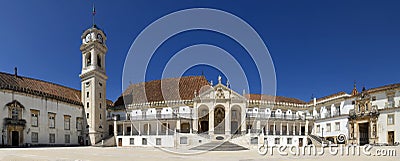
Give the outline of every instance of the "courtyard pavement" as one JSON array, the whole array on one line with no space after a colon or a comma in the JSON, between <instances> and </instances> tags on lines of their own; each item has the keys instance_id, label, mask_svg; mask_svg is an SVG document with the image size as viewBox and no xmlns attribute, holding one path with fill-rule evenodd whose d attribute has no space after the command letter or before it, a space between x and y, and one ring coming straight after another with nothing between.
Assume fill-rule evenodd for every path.
<instances>
[{"instance_id":1,"label":"courtyard pavement","mask_svg":"<svg viewBox=\"0 0 400 161\"><path fill-rule=\"evenodd\" d=\"M259 161L266 160L271 161L278 160L276 161L289 160L302 160L317 161L321 160L328 161L348 161L363 160L361 161L376 160L384 161L389 160L399 160L400 158L397 153L396 156L367 156L363 155L357 156L335 156L328 154L321 156L294 156L289 154L288 156L282 156L276 153L272 155L269 154L265 155L261 155L255 150L238 151L228 152L219 152L219 151L185 155L179 154L175 154L155 148L132 148L124 147L120 148L112 147L103 148L99 147L61 147L57 148L8 148L0 149L0 161L40 161L44 160L77 161L124 161L178 161L182 160L189 161L212 161L216 160L229 161ZM400 147L396 147L377 147L383 149L395 149L398 154Z\"/></svg>"}]
</instances>

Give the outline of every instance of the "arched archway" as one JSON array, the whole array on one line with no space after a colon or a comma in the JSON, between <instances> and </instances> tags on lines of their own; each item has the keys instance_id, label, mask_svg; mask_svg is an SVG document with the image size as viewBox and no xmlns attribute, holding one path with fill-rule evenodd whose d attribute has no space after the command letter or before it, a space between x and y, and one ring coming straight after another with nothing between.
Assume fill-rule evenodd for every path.
<instances>
[{"instance_id":1,"label":"arched archway","mask_svg":"<svg viewBox=\"0 0 400 161\"><path fill-rule=\"evenodd\" d=\"M208 107L203 105L198 108L198 132L201 133L208 133L209 129L209 109Z\"/></svg>"},{"instance_id":2,"label":"arched archway","mask_svg":"<svg viewBox=\"0 0 400 161\"><path fill-rule=\"evenodd\" d=\"M91 66L92 63L91 58L92 60L91 55L91 53L87 53L89 54L86 54L85 63L86 61L86 67Z\"/></svg>"},{"instance_id":3,"label":"arched archway","mask_svg":"<svg viewBox=\"0 0 400 161\"><path fill-rule=\"evenodd\" d=\"M240 134L241 130L242 121L241 118L241 110L240 106L233 106L231 109L231 134Z\"/></svg>"},{"instance_id":4,"label":"arched archway","mask_svg":"<svg viewBox=\"0 0 400 161\"><path fill-rule=\"evenodd\" d=\"M218 106L216 108L215 106L214 113L214 133L217 134L225 134L225 111L224 107Z\"/></svg>"}]
</instances>

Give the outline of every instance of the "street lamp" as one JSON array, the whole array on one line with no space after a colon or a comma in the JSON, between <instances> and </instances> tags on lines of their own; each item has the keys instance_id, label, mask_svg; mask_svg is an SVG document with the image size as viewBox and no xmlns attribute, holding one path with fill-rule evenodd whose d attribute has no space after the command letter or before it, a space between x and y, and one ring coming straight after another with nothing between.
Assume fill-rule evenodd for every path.
<instances>
[{"instance_id":1,"label":"street lamp","mask_svg":"<svg viewBox=\"0 0 400 161\"><path fill-rule=\"evenodd\" d=\"M324 128L322 126L322 138L325 138L323 136Z\"/></svg>"},{"instance_id":2,"label":"street lamp","mask_svg":"<svg viewBox=\"0 0 400 161\"><path fill-rule=\"evenodd\" d=\"M3 128L1 132L2 132L2 147L4 147L4 136L5 130Z\"/></svg>"}]
</instances>

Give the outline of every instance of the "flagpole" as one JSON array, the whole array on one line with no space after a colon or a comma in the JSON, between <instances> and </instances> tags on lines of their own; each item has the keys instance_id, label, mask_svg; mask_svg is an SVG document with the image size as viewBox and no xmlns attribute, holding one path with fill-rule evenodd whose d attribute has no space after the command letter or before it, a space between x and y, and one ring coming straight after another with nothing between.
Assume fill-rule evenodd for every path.
<instances>
[{"instance_id":1,"label":"flagpole","mask_svg":"<svg viewBox=\"0 0 400 161\"><path fill-rule=\"evenodd\" d=\"M95 8L95 4L93 3L92 17L92 22L93 20L92 24L93 22L93 27L97 26L95 24L95 15L96 13Z\"/></svg>"}]
</instances>

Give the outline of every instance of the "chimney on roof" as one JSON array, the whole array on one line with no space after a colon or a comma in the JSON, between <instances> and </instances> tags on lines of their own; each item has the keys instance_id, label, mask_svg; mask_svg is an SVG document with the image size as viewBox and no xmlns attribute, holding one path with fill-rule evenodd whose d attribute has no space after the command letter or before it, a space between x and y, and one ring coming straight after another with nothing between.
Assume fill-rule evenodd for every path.
<instances>
[{"instance_id":1,"label":"chimney on roof","mask_svg":"<svg viewBox=\"0 0 400 161\"><path fill-rule=\"evenodd\" d=\"M17 77L18 76L17 71L17 67L15 67L14 70L14 76Z\"/></svg>"}]
</instances>

